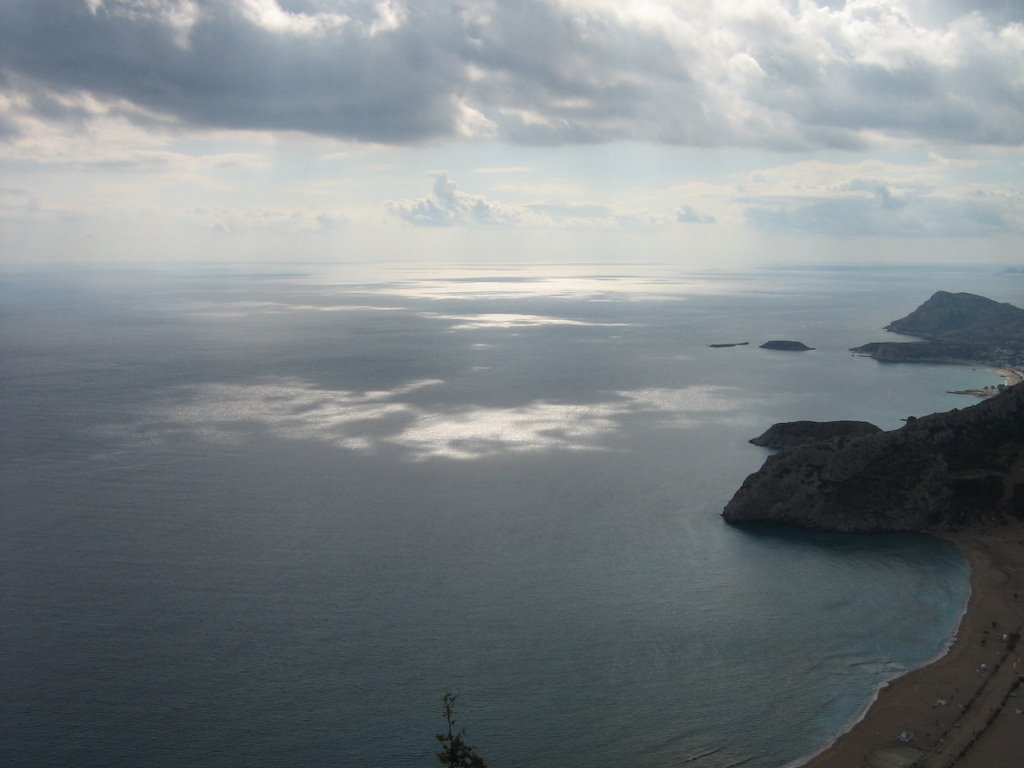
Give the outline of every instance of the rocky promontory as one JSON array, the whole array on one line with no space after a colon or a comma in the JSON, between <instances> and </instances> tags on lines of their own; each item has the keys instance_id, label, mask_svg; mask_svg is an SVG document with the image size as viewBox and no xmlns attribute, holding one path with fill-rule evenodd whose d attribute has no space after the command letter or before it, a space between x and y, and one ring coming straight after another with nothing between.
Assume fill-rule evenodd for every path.
<instances>
[{"instance_id":1,"label":"rocky promontory","mask_svg":"<svg viewBox=\"0 0 1024 768\"><path fill-rule=\"evenodd\" d=\"M996 522L1008 515L1024 519L1024 385L1017 385L971 407L909 420L903 428L855 436L832 435L823 439L802 441L769 457L760 470L747 477L722 514L729 523L768 523L838 531L916 531L949 530Z\"/></svg>"},{"instance_id":2,"label":"rocky promontory","mask_svg":"<svg viewBox=\"0 0 1024 768\"><path fill-rule=\"evenodd\" d=\"M777 423L762 434L748 441L752 444L773 449L784 449L811 442L836 438L852 438L882 432L880 428L868 422L843 420L822 422L803 420L801 421Z\"/></svg>"}]
</instances>

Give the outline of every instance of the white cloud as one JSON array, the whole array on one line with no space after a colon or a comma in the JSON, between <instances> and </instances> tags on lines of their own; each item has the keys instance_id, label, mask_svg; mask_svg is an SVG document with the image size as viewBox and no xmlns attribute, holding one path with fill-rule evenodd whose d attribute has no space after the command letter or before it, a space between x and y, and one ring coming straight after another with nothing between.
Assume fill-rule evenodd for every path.
<instances>
[{"instance_id":1,"label":"white cloud","mask_svg":"<svg viewBox=\"0 0 1024 768\"><path fill-rule=\"evenodd\" d=\"M432 192L428 197L412 200L390 201L387 208L402 220L418 226L447 226L467 224L493 225L510 224L522 220L524 212L460 191L444 170L429 174L433 179Z\"/></svg>"},{"instance_id":2,"label":"white cloud","mask_svg":"<svg viewBox=\"0 0 1024 768\"><path fill-rule=\"evenodd\" d=\"M40 207L38 199L25 189L19 188L0 188L0 218L6 219L13 218L22 219L28 217L34 217L39 213Z\"/></svg>"},{"instance_id":3,"label":"white cloud","mask_svg":"<svg viewBox=\"0 0 1024 768\"><path fill-rule=\"evenodd\" d=\"M677 223L690 224L712 224L716 223L716 218L712 215L700 212L692 206L685 205L677 208L675 215Z\"/></svg>"},{"instance_id":4,"label":"white cloud","mask_svg":"<svg viewBox=\"0 0 1024 768\"><path fill-rule=\"evenodd\" d=\"M776 201L770 204L749 206L747 213L750 222L761 229L777 233L836 236L932 237L936 238L981 237L1007 234L1024 235L1024 196L976 190L972 193L957 196L921 195L894 199L885 187L880 185L874 193L864 193L854 196L836 196L814 200Z\"/></svg>"},{"instance_id":5,"label":"white cloud","mask_svg":"<svg viewBox=\"0 0 1024 768\"><path fill-rule=\"evenodd\" d=\"M187 209L185 214L199 224L221 234L232 234L269 231L287 233L318 232L327 232L346 227L349 219L341 212L305 207L283 207L275 208L255 207L243 209L207 207L203 206Z\"/></svg>"},{"instance_id":6,"label":"white cloud","mask_svg":"<svg viewBox=\"0 0 1024 768\"><path fill-rule=\"evenodd\" d=\"M461 225L519 226L572 229L593 229L602 230L657 227L669 223L670 217L655 211L613 207L602 203L584 202L534 202L512 205L463 192L445 171L430 173L433 179L432 192L428 197L408 200L389 201L386 206L392 214L407 223L419 226L438 227Z\"/></svg>"},{"instance_id":7,"label":"white cloud","mask_svg":"<svg viewBox=\"0 0 1024 768\"><path fill-rule=\"evenodd\" d=\"M478 168L474 169L474 173L487 174L494 174L498 175L509 174L522 174L529 173L532 169L527 166L509 166L507 167L494 167Z\"/></svg>"},{"instance_id":8,"label":"white cloud","mask_svg":"<svg viewBox=\"0 0 1024 768\"><path fill-rule=\"evenodd\" d=\"M751 174L738 191L738 199L748 221L756 227L772 233L845 236L946 237L981 237L1024 233L1024 194L1011 186L991 183L964 182L956 179L957 170L970 167L973 163L955 162L934 155L925 164L899 165L870 160L846 165L810 161Z\"/></svg>"}]
</instances>

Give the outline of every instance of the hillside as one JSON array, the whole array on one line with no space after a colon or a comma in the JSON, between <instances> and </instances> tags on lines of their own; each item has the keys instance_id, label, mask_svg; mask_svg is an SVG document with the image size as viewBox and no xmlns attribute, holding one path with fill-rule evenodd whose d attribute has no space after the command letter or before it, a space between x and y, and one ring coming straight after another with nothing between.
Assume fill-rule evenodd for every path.
<instances>
[{"instance_id":1,"label":"hillside","mask_svg":"<svg viewBox=\"0 0 1024 768\"><path fill-rule=\"evenodd\" d=\"M999 366L1024 366L1024 309L972 294L939 291L907 316L891 322L885 328L891 332L916 336L926 340L915 342L874 342L853 348L852 352L868 355L883 362L924 362L981 363Z\"/></svg>"},{"instance_id":2,"label":"hillside","mask_svg":"<svg viewBox=\"0 0 1024 768\"><path fill-rule=\"evenodd\" d=\"M1008 303L1002 303L974 294L939 291L907 316L890 323L885 329L892 332L918 336L926 339L985 344L1000 342L1024 344L1024 310Z\"/></svg>"}]
</instances>

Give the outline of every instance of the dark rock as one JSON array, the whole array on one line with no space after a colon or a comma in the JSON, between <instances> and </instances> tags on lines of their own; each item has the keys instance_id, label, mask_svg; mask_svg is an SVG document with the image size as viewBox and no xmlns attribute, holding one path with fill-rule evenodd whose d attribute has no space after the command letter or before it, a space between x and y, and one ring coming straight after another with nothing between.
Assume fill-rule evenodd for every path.
<instances>
[{"instance_id":1,"label":"dark rock","mask_svg":"<svg viewBox=\"0 0 1024 768\"><path fill-rule=\"evenodd\" d=\"M809 351L814 349L799 341L779 340L772 340L760 345L761 349L788 351Z\"/></svg>"},{"instance_id":2,"label":"dark rock","mask_svg":"<svg viewBox=\"0 0 1024 768\"><path fill-rule=\"evenodd\" d=\"M722 513L729 523L769 523L838 531L920 531L954 529L995 522L1005 515L1021 515L1021 483L1024 479L1024 385L1017 385L969 408L921 417L896 430L846 439L821 440L792 446L768 458L761 469L748 477Z\"/></svg>"},{"instance_id":3,"label":"dark rock","mask_svg":"<svg viewBox=\"0 0 1024 768\"><path fill-rule=\"evenodd\" d=\"M819 440L829 440L834 438L847 439L877 433L882 431L878 426L862 421L831 421L827 422L805 421L776 423L761 435L750 440L751 444L776 449L787 448Z\"/></svg>"}]
</instances>

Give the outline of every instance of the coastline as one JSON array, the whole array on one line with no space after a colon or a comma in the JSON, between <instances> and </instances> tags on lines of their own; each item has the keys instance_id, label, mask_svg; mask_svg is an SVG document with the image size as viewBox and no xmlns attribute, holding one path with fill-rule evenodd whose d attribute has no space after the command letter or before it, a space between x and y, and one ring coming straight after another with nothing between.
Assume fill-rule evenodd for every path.
<instances>
[{"instance_id":1,"label":"coastline","mask_svg":"<svg viewBox=\"0 0 1024 768\"><path fill-rule=\"evenodd\" d=\"M952 768L984 768L1005 763L1008 756L1024 754L1024 642L1017 641L1024 626L1024 522L1016 521L1000 528L943 534L963 551L971 570L971 590L966 609L944 655L883 685L861 718L822 751L797 763L803 768Z\"/></svg>"},{"instance_id":2,"label":"coastline","mask_svg":"<svg viewBox=\"0 0 1024 768\"><path fill-rule=\"evenodd\" d=\"M992 369L994 373L1006 379L1005 386L1014 386L1023 382L1024 382L1024 373L1018 368L1007 367L1005 368L994 368Z\"/></svg>"}]
</instances>

